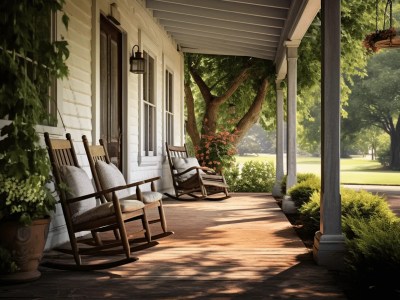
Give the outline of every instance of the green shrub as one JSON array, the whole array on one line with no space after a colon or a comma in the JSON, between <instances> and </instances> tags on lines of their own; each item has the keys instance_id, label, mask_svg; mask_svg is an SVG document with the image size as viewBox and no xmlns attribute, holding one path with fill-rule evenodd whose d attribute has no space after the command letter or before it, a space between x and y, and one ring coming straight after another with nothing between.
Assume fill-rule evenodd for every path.
<instances>
[{"instance_id":1,"label":"green shrub","mask_svg":"<svg viewBox=\"0 0 400 300\"><path fill-rule=\"evenodd\" d=\"M224 175L227 182L229 186L229 191L242 192L271 192L275 181L275 169L272 163L268 162L246 161L240 171L238 164L224 171Z\"/></svg>"},{"instance_id":2,"label":"green shrub","mask_svg":"<svg viewBox=\"0 0 400 300\"><path fill-rule=\"evenodd\" d=\"M240 178L237 182L237 190L241 192L271 192L275 181L275 169L273 163L267 162L247 161L243 166L240 173Z\"/></svg>"},{"instance_id":3,"label":"green shrub","mask_svg":"<svg viewBox=\"0 0 400 300\"><path fill-rule=\"evenodd\" d=\"M318 177L310 177L304 181L302 181L293 186L291 189L289 189L288 193L291 197L297 207L299 207L309 200L312 194L316 191L320 191L321 187L320 180Z\"/></svg>"},{"instance_id":4,"label":"green shrub","mask_svg":"<svg viewBox=\"0 0 400 300\"><path fill-rule=\"evenodd\" d=\"M226 181L229 186L229 190L232 192L237 192L236 187L237 189L237 183L239 179L240 181L240 171L239 166L240 165L236 164L232 166L231 167L224 170L223 174Z\"/></svg>"},{"instance_id":5,"label":"green shrub","mask_svg":"<svg viewBox=\"0 0 400 300\"><path fill-rule=\"evenodd\" d=\"M351 236L351 230L346 222L346 217L351 217L369 219L375 217L390 220L395 220L395 215L390 209L385 199L384 198L365 191L359 191L343 188L341 190L342 203L341 207L342 215L342 225L343 231L347 236ZM311 197L310 200L302 205L299 210L304 227L308 231L315 232L319 230L320 216L320 192L314 192Z\"/></svg>"},{"instance_id":6,"label":"green shrub","mask_svg":"<svg viewBox=\"0 0 400 300\"><path fill-rule=\"evenodd\" d=\"M311 178L319 179L318 178L318 176L312 173L298 173L297 176L297 184L298 184ZM283 195L286 195L287 191L287 186L286 188L287 180L287 175L284 175L283 179L282 177L281 187L281 191Z\"/></svg>"},{"instance_id":7,"label":"green shrub","mask_svg":"<svg viewBox=\"0 0 400 300\"><path fill-rule=\"evenodd\" d=\"M374 288L383 292L387 295L388 291L393 291L400 288L399 280L400 264L400 223L399 219L393 220L386 218L375 217L368 219L353 217L346 217L345 221L353 233L353 238L345 240L349 251L345 260L349 266L353 276L362 287L369 289Z\"/></svg>"}]
</instances>

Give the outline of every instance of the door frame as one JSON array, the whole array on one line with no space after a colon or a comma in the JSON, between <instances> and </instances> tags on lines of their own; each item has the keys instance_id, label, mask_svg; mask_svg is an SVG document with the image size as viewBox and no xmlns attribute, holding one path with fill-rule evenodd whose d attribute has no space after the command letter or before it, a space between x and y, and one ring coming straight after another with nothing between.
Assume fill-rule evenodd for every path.
<instances>
[{"instance_id":1,"label":"door frame","mask_svg":"<svg viewBox=\"0 0 400 300\"><path fill-rule=\"evenodd\" d=\"M100 132L100 111L101 107L100 100L100 23L101 15L107 19L107 14L103 11L107 11L108 7L102 7L100 1L92 0L92 23L91 58L92 56L91 66L92 72L91 76L92 86L92 130L87 132L86 135L92 137L92 144L99 144ZM122 39L121 84L122 116L121 129L122 127L122 171L125 176L129 174L128 153L128 138L129 136L127 123L128 117L128 107L127 103L128 87L128 71L129 73L128 58L129 53L128 51L127 32L120 26L115 26L121 31Z\"/></svg>"}]
</instances>

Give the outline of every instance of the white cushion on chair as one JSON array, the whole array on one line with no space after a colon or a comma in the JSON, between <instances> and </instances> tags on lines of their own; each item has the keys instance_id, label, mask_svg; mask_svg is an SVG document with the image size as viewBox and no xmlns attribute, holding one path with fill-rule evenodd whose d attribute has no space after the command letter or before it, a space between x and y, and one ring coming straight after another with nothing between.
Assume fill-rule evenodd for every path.
<instances>
[{"instance_id":1,"label":"white cushion on chair","mask_svg":"<svg viewBox=\"0 0 400 300\"><path fill-rule=\"evenodd\" d=\"M192 157L186 157L188 158L182 157L172 157L172 162L174 166L175 169L180 173L192 167L200 167L200 166L196 158ZM182 180L186 180L188 179L197 173L196 169L191 171L186 173L180 176L181 181ZM201 169L199 173L204 173Z\"/></svg>"},{"instance_id":2,"label":"white cushion on chair","mask_svg":"<svg viewBox=\"0 0 400 300\"><path fill-rule=\"evenodd\" d=\"M158 192L148 191L144 192L142 192L142 197L143 197L142 201L146 204L152 203L155 202L162 200L162 194ZM121 200L124 201L127 199L130 200L137 199L137 195L131 195Z\"/></svg>"},{"instance_id":3,"label":"white cushion on chair","mask_svg":"<svg viewBox=\"0 0 400 300\"><path fill-rule=\"evenodd\" d=\"M114 207L112 202L106 203L96 206L96 199L93 197L91 198L70 204L71 207L72 219L75 225L100 219L106 217L114 215ZM83 169L73 166L60 166L60 172L63 180L68 187L67 196L69 198L74 198L90 194L95 192L91 181L86 173ZM130 212L143 209L145 205L141 201L133 200L124 200L120 202L121 212Z\"/></svg>"},{"instance_id":4,"label":"white cushion on chair","mask_svg":"<svg viewBox=\"0 0 400 300\"><path fill-rule=\"evenodd\" d=\"M104 190L119 186L126 185L126 182L124 177L120 170L112 163L109 164L103 161L98 160L95 164L96 170L103 190ZM126 198L129 194L129 189L124 189L122 190L116 191L116 194L119 199ZM105 195L108 201L112 201L112 192Z\"/></svg>"},{"instance_id":5,"label":"white cushion on chair","mask_svg":"<svg viewBox=\"0 0 400 300\"><path fill-rule=\"evenodd\" d=\"M93 193L95 192L92 183L87 174L84 170L78 167L74 166L70 166L62 165L60 169L62 180L68 187L67 194L68 199L82 196ZM85 200L80 201L70 204L71 212L73 219L78 215L95 207L96 205L96 199L93 197Z\"/></svg>"}]
</instances>

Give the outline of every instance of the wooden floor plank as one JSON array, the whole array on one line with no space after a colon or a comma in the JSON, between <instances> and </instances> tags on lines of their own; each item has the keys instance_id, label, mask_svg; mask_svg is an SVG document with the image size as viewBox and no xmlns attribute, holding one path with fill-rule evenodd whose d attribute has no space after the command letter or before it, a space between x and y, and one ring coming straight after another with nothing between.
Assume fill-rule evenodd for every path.
<instances>
[{"instance_id":1,"label":"wooden floor plank","mask_svg":"<svg viewBox=\"0 0 400 300\"><path fill-rule=\"evenodd\" d=\"M344 295L328 271L313 262L310 251L305 247L276 203L275 199L267 194L234 194L232 198L221 201L186 201L164 200L164 206L169 229L176 233L156 240L158 245L133 253L140 259L136 262L103 271L84 272L61 271L41 268L42 276L39 280L21 285L2 285L0 289L0 298L6 299L15 298L47 299L62 298L84 298L95 299L110 298L135 299L345 299ZM151 224L153 235L161 234L160 224ZM71 256L57 255L59 259L72 262ZM54 253L49 252L44 259L54 259ZM150 218L157 216L155 210L148 212ZM98 262L103 258L97 257ZM111 238L111 234L104 237Z\"/></svg>"}]
</instances>

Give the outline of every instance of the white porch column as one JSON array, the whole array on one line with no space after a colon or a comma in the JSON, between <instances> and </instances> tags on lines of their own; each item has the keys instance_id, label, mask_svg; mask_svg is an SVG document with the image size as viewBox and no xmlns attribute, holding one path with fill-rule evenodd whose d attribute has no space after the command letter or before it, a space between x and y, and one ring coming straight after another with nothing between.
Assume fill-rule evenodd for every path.
<instances>
[{"instance_id":1,"label":"white porch column","mask_svg":"<svg viewBox=\"0 0 400 300\"><path fill-rule=\"evenodd\" d=\"M275 184L273 190L273 196L279 197L282 196L281 187L281 182L284 175L283 155L284 151L284 114L283 95L283 91L281 85L282 80L277 80L276 83L276 143L276 179Z\"/></svg>"},{"instance_id":2,"label":"white porch column","mask_svg":"<svg viewBox=\"0 0 400 300\"><path fill-rule=\"evenodd\" d=\"M297 147L296 136L297 120L296 116L297 108L297 52L300 41L294 40L296 41L288 41L284 44L287 48L287 79L288 83L287 104L287 183L286 185L288 189L295 185L297 181L296 157Z\"/></svg>"},{"instance_id":3,"label":"white porch column","mask_svg":"<svg viewBox=\"0 0 400 300\"><path fill-rule=\"evenodd\" d=\"M340 184L340 39L341 35L340 30L340 0L322 0L322 45L323 49L322 60L322 129L321 145L322 149L321 168L322 181L321 192L320 229L315 235L313 252L314 257L318 264L323 265L333 269L343 268L344 264L343 260L345 249L345 243L341 228L341 207Z\"/></svg>"}]
</instances>

